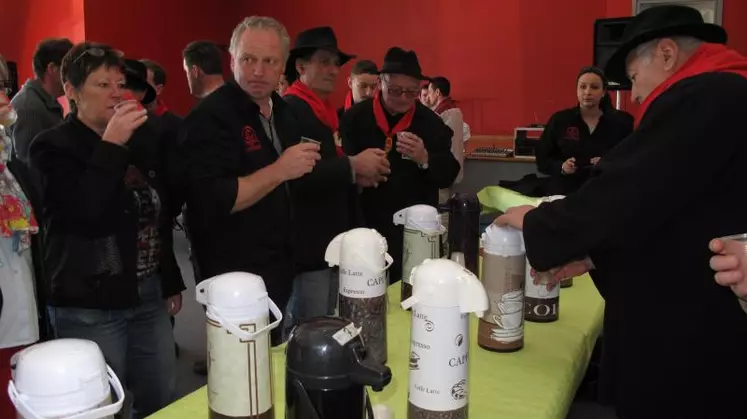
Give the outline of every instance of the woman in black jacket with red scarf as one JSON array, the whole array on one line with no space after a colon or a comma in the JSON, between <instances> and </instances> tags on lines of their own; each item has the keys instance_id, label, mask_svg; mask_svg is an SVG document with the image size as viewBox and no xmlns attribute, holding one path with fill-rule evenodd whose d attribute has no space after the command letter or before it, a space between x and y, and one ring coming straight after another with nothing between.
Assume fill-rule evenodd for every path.
<instances>
[{"instance_id":1,"label":"woman in black jacket with red scarf","mask_svg":"<svg viewBox=\"0 0 747 419\"><path fill-rule=\"evenodd\" d=\"M119 53L105 45L84 43L74 47L62 61L62 75L66 95L71 101L73 110L64 123L39 135L31 145L31 164L41 175L46 238L45 261L50 283L49 305L50 319L57 337L90 339L98 344L109 364L134 396L134 408L138 415L148 415L170 403L174 399L175 381L175 363L174 342L169 319L181 306L181 292L184 286L173 252L172 214L161 171L161 143L140 102L126 99L124 63ZM127 73L128 88L142 82L137 76ZM146 103L155 93L141 85L146 94L140 100Z\"/></svg>"}]
</instances>

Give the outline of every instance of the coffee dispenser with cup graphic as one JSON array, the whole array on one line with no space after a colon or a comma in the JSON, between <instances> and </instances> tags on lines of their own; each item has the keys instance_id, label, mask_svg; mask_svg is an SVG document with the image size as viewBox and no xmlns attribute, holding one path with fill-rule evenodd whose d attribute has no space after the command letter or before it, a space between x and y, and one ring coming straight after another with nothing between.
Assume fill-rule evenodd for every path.
<instances>
[{"instance_id":1,"label":"coffee dispenser with cup graphic","mask_svg":"<svg viewBox=\"0 0 747 419\"><path fill-rule=\"evenodd\" d=\"M269 419L274 418L272 392L272 368L270 350L270 331L279 325L283 314L269 297L261 277L246 272L232 272L201 281L196 288L196 298L199 303L206 306L207 325L208 391L210 418L244 418ZM269 311L276 318L270 324Z\"/></svg>"},{"instance_id":2,"label":"coffee dispenser with cup graphic","mask_svg":"<svg viewBox=\"0 0 747 419\"><path fill-rule=\"evenodd\" d=\"M473 273L478 274L479 247L480 235L480 219L481 205L476 195L463 193L457 193L452 196L448 202L449 209L448 234L448 245L449 253L448 258L461 264Z\"/></svg>"},{"instance_id":3,"label":"coffee dispenser with cup graphic","mask_svg":"<svg viewBox=\"0 0 747 419\"><path fill-rule=\"evenodd\" d=\"M334 238L327 248L325 258L330 266L339 266L339 316L344 319L362 328L361 336L366 345L367 351L374 360L384 364L387 360L386 322L387 306L387 289L388 283L386 271L392 263L392 258L387 252L387 240L374 229L358 228L341 234Z\"/></svg>"},{"instance_id":4,"label":"coffee dispenser with cup graphic","mask_svg":"<svg viewBox=\"0 0 747 419\"><path fill-rule=\"evenodd\" d=\"M402 265L402 282L401 301L407 300L412 293L412 287L410 283L411 270L427 259L435 259L440 258L441 237L445 232L445 228L440 222L440 217L436 208L426 205L415 205L399 211L393 215L393 221L395 225L404 225Z\"/></svg>"},{"instance_id":5,"label":"coffee dispenser with cup graphic","mask_svg":"<svg viewBox=\"0 0 747 419\"><path fill-rule=\"evenodd\" d=\"M484 250L483 257L482 281L488 295L490 308L486 316L480 319L478 330L478 345L485 349L501 352L512 352L522 348L524 341L524 329L523 325L524 311L525 254L521 232L509 226L500 226L493 224L488 227L483 235Z\"/></svg>"},{"instance_id":6,"label":"coffee dispenser with cup graphic","mask_svg":"<svg viewBox=\"0 0 747 419\"><path fill-rule=\"evenodd\" d=\"M487 294L478 278L470 271L453 261L445 259L425 261L412 271L413 295L401 303L404 309L412 308L411 325L411 345L408 393L408 419L466 419L468 414L468 357L470 337L469 332L469 312L481 317L489 307Z\"/></svg>"},{"instance_id":7,"label":"coffee dispenser with cup graphic","mask_svg":"<svg viewBox=\"0 0 747 419\"><path fill-rule=\"evenodd\" d=\"M374 391L381 391L391 381L392 375L390 369L370 356L359 334L360 329L350 322L334 317L318 317L300 325L291 333L286 352L286 419L360 419L373 418L373 408L364 386L371 386Z\"/></svg>"},{"instance_id":8,"label":"coffee dispenser with cup graphic","mask_svg":"<svg viewBox=\"0 0 747 419\"><path fill-rule=\"evenodd\" d=\"M92 341L77 339L59 339L33 345L15 354L11 359L12 378L8 384L8 395L21 419L73 418L78 419L112 419L122 408L125 395L121 382L106 363L98 345ZM116 402L112 402L111 392L113 388L116 395Z\"/></svg>"}]
</instances>

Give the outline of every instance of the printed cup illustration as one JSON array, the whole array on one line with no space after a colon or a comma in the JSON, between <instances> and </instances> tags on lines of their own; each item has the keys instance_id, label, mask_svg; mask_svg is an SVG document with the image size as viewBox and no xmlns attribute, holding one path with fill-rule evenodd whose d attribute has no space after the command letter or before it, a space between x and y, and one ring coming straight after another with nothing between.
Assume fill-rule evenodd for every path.
<instances>
[{"instance_id":1,"label":"printed cup illustration","mask_svg":"<svg viewBox=\"0 0 747 419\"><path fill-rule=\"evenodd\" d=\"M496 324L505 330L516 329L520 327L522 323L522 311L518 311L510 314L497 315L493 315L493 319Z\"/></svg>"}]
</instances>

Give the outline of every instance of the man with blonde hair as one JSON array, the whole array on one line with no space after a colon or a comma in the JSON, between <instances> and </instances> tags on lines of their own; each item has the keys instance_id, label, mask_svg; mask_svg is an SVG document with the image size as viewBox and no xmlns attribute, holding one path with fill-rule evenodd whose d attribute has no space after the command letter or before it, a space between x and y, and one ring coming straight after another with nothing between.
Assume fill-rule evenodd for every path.
<instances>
[{"instance_id":1,"label":"man with blonde hair","mask_svg":"<svg viewBox=\"0 0 747 419\"><path fill-rule=\"evenodd\" d=\"M294 274L292 228L289 182L311 172L320 156L318 144L301 144L294 117L275 90L284 70L289 48L289 37L283 25L270 17L253 16L244 19L234 30L230 43L232 79L202 100L186 117L183 128L181 154L187 193L187 213L194 254L200 273L206 278L229 272L249 272L262 277L273 302L283 311L290 296ZM273 345L281 342L280 328L275 328L272 337Z\"/></svg>"}]
</instances>

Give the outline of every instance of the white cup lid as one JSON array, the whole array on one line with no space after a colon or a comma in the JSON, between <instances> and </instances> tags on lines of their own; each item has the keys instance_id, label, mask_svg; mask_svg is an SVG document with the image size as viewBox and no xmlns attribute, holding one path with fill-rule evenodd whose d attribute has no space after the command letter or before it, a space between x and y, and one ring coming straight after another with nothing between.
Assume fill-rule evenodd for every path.
<instances>
[{"instance_id":1,"label":"white cup lid","mask_svg":"<svg viewBox=\"0 0 747 419\"><path fill-rule=\"evenodd\" d=\"M484 313L488 308L488 296L480 280L471 272L456 262L446 259L428 259L412 270L410 281L413 287L413 296L402 302L402 307L406 309L416 304L438 307L459 307L461 313L475 312L478 317L482 317Z\"/></svg>"}]
</instances>

